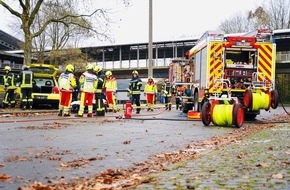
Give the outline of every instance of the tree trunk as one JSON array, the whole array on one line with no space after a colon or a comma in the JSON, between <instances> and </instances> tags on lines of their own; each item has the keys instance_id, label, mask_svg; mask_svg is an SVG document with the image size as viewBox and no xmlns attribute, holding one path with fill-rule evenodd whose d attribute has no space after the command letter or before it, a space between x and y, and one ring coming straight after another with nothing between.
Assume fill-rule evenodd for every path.
<instances>
[{"instance_id":1,"label":"tree trunk","mask_svg":"<svg viewBox=\"0 0 290 190\"><path fill-rule=\"evenodd\" d=\"M24 34L24 38L25 36L24 41L24 63L22 64L26 65L30 65L31 63L31 53L32 49L31 51L32 45L31 47L32 41L32 37L30 32L28 28L23 28Z\"/></svg>"}]
</instances>

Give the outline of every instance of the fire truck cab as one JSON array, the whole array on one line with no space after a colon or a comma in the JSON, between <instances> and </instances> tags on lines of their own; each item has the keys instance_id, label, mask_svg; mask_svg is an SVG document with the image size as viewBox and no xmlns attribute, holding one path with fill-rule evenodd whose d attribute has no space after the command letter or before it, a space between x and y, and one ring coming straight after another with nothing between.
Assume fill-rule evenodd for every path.
<instances>
[{"instance_id":1,"label":"fire truck cab","mask_svg":"<svg viewBox=\"0 0 290 190\"><path fill-rule=\"evenodd\" d=\"M259 114L261 109L269 110L271 106L274 110L278 105L278 94L275 88L275 67L276 45L272 41L272 32L268 30L259 30L244 34L235 34L227 35L215 32L207 32L198 40L196 44L188 53L188 59L194 63L194 68L193 83L198 85L192 86L191 93L194 98L194 111L201 111L203 125L208 125L212 122L216 125L227 125L241 127L245 119L253 119Z\"/></svg>"}]
</instances>

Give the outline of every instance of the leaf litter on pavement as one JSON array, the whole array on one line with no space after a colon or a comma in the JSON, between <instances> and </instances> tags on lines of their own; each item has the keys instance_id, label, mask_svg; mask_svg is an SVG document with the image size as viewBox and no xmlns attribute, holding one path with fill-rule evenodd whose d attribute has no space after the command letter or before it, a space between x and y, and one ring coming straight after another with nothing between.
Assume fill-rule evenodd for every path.
<instances>
[{"instance_id":1,"label":"leaf litter on pavement","mask_svg":"<svg viewBox=\"0 0 290 190\"><path fill-rule=\"evenodd\" d=\"M146 184L155 183L157 177L151 177L163 172L174 171L174 164L181 164L190 161L194 162L198 159L204 157L208 152L206 151L222 150L222 157L225 158L232 156L232 152L228 152L223 148L233 144L243 147L249 146L241 142L241 138L268 128L274 128L276 124L269 123L264 122L264 123L253 125L246 125L242 128L234 130L225 135L215 136L210 139L206 140L197 141L176 152L167 152L153 155L147 160L139 163L135 163L134 167L128 168L108 169L91 177L81 177L67 182L63 179L52 184L42 184L41 182L37 182L27 187L19 187L18 190L59 190L96 189L121 189L133 187L142 184ZM258 161L254 160L252 166L243 166L243 172L259 168L263 168L267 169L271 164L264 160ZM70 162L59 164L64 168L70 165L74 167L84 166L88 166L88 160L81 158L81 159ZM243 161L247 158L253 156L245 149L234 154L235 161L239 160ZM206 165L210 165L208 162L204 162L198 171L206 171L214 175L219 168L210 167L210 169L203 167ZM191 179L186 179L185 188L192 188L199 187L200 184L197 180L196 184L191 182ZM272 174L268 179L283 179L285 175L278 172ZM210 177L203 174L199 175L198 173L192 177L195 180ZM228 169L225 173L217 175L224 180L231 177L225 176L228 172ZM217 184L223 187L224 183L217 180L210 185ZM287 160L282 163L289 169L289 162ZM175 181L173 187L175 187L182 184ZM242 177L247 180L248 176L244 173ZM122 143L127 144L131 141L127 140ZM233 164L233 167L239 167L238 164ZM270 151L272 147L268 147L268 151ZM171 179L177 179L177 178L171 176ZM287 119L281 117L279 119ZM181 174L182 176L182 171L177 176ZM234 176L237 174L231 174Z\"/></svg>"}]
</instances>

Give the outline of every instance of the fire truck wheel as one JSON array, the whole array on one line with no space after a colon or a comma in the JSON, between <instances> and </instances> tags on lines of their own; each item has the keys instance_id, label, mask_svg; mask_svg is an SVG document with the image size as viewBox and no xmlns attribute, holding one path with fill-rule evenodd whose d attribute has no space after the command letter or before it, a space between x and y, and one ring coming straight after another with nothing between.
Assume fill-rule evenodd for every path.
<instances>
[{"instance_id":1,"label":"fire truck wheel","mask_svg":"<svg viewBox=\"0 0 290 190\"><path fill-rule=\"evenodd\" d=\"M252 91L248 89L248 90L245 91L244 96L244 106L247 108L251 107L252 103L253 95L252 96Z\"/></svg>"},{"instance_id":2,"label":"fire truck wheel","mask_svg":"<svg viewBox=\"0 0 290 190\"><path fill-rule=\"evenodd\" d=\"M209 102L205 102L202 107L202 111L201 113L202 117L202 121L205 126L208 126L209 125L211 121L210 110L211 104Z\"/></svg>"},{"instance_id":3,"label":"fire truck wheel","mask_svg":"<svg viewBox=\"0 0 290 190\"><path fill-rule=\"evenodd\" d=\"M244 110L243 106L239 103L234 105L233 114L233 125L234 125L239 128L243 125L244 121Z\"/></svg>"},{"instance_id":4,"label":"fire truck wheel","mask_svg":"<svg viewBox=\"0 0 290 190\"><path fill-rule=\"evenodd\" d=\"M276 109L278 106L278 99L279 101L278 92L276 90L272 90L274 91L271 91L271 108Z\"/></svg>"}]
</instances>

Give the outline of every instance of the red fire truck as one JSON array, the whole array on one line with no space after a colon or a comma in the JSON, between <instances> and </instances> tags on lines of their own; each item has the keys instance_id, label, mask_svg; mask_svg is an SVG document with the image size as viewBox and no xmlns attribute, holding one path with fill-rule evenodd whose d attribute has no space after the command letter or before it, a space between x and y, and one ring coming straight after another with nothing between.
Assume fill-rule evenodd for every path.
<instances>
[{"instance_id":1,"label":"red fire truck","mask_svg":"<svg viewBox=\"0 0 290 190\"><path fill-rule=\"evenodd\" d=\"M278 94L275 88L275 70L276 44L272 42L272 32L268 30L260 30L245 34L237 34L227 35L215 32L207 32L199 39L194 47L187 52L188 58L188 62L193 62L194 66L191 83L189 87L194 104L194 111L201 111L202 121L204 125L208 125L212 122L214 125L227 126L232 126L241 127L245 119L253 119L259 114L261 109L268 110L271 108L275 109L278 105Z\"/></svg>"}]
</instances>

